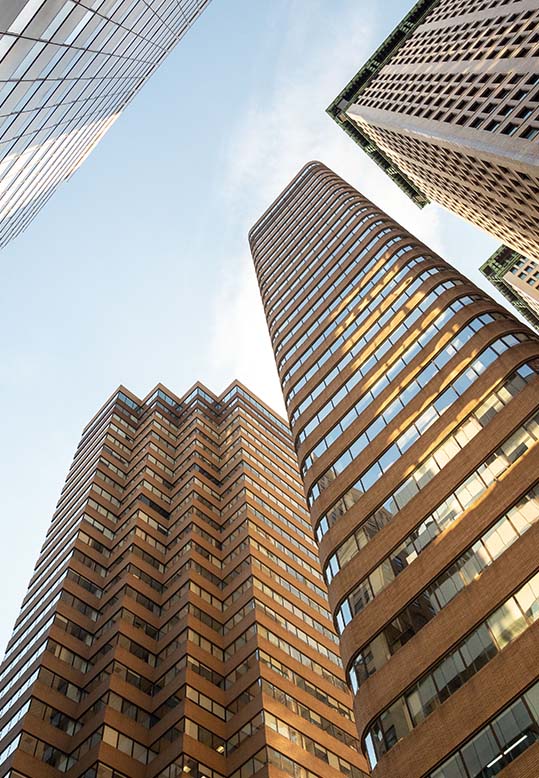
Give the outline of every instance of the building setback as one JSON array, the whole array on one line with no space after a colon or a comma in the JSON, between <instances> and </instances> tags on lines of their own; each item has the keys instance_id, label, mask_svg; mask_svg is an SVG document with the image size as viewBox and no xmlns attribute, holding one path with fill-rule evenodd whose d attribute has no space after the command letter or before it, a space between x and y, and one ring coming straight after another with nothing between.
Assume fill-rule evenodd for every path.
<instances>
[{"instance_id":1,"label":"building setback","mask_svg":"<svg viewBox=\"0 0 539 778\"><path fill-rule=\"evenodd\" d=\"M539 259L539 35L539 0L471 0L419 0L327 109L329 114L420 206L432 199L493 235L521 254Z\"/></svg>"},{"instance_id":2,"label":"building setback","mask_svg":"<svg viewBox=\"0 0 539 778\"><path fill-rule=\"evenodd\" d=\"M539 340L530 330L324 165L314 161L305 166L250 231L250 244L312 520L347 677L355 696L356 722L363 747L378 778L484 778L504 768L503 778L531 778L539 774L539 585L537 550L539 535Z\"/></svg>"},{"instance_id":3,"label":"building setback","mask_svg":"<svg viewBox=\"0 0 539 778\"><path fill-rule=\"evenodd\" d=\"M24 229L60 184L76 171L139 90L208 4L209 0L73 0L3 0L0 4L0 248Z\"/></svg>"},{"instance_id":4,"label":"building setback","mask_svg":"<svg viewBox=\"0 0 539 778\"><path fill-rule=\"evenodd\" d=\"M539 262L524 257L506 246L502 246L479 268L485 276L506 297L535 328L539 329Z\"/></svg>"},{"instance_id":5,"label":"building setback","mask_svg":"<svg viewBox=\"0 0 539 778\"><path fill-rule=\"evenodd\" d=\"M282 419L237 382L218 398L200 384L181 399L160 385L143 401L121 387L85 428L0 671L0 775L18 778L180 778L247 778L252 774L306 778L362 778L366 764L359 751L351 709L351 697L346 686L288 428Z\"/></svg>"}]
</instances>

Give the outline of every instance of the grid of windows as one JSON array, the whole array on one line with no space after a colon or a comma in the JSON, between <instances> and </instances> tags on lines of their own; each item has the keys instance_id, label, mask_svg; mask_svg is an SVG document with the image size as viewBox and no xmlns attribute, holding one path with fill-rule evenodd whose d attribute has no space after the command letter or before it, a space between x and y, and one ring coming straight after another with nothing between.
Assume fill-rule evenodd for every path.
<instances>
[{"instance_id":1,"label":"grid of windows","mask_svg":"<svg viewBox=\"0 0 539 778\"><path fill-rule=\"evenodd\" d=\"M452 62L493 59L507 59L533 57L539 49L539 39L537 35L537 10L528 8L510 13L503 1L480 10L474 7L465 9L473 14L473 18L462 19L456 7L450 17L446 17L443 24L434 22L428 15L425 21L404 43L392 56L391 63L396 66L440 61L440 51L444 52L446 58Z\"/></svg>"},{"instance_id":2,"label":"grid of windows","mask_svg":"<svg viewBox=\"0 0 539 778\"><path fill-rule=\"evenodd\" d=\"M427 778L475 778L482 775L495 775L516 759L529 748L539 741L539 684L535 684L528 691L507 707L473 737L468 740L455 754L442 765L427 776Z\"/></svg>"},{"instance_id":3,"label":"grid of windows","mask_svg":"<svg viewBox=\"0 0 539 778\"><path fill-rule=\"evenodd\" d=\"M539 520L539 487L536 486L491 527L445 571L437 578L408 605L398 613L395 619L354 657L349 672L349 678L352 689L357 692L361 684L385 665L393 654L423 628L464 588L474 581L502 554Z\"/></svg>"},{"instance_id":4,"label":"grid of windows","mask_svg":"<svg viewBox=\"0 0 539 778\"><path fill-rule=\"evenodd\" d=\"M464 448L487 426L497 412L507 405L524 387L528 380L534 383L537 374L526 366L513 376L496 391L485 399L430 455L425 461L418 464L412 473L388 498L373 514L368 517L329 559L326 569L326 578L331 579L362 550L386 525L443 470L445 466L450 464L459 451ZM514 445L511 438L503 451L506 456L516 448L521 454L525 446L523 436L519 434L514 436L519 445ZM469 484L465 481L466 489L460 489L463 500L466 493L475 498L479 487L469 490ZM340 629L351 619L351 614L347 614L342 622L337 618ZM537 431L532 423L530 429L532 440Z\"/></svg>"},{"instance_id":5,"label":"grid of windows","mask_svg":"<svg viewBox=\"0 0 539 778\"><path fill-rule=\"evenodd\" d=\"M44 763L65 773L105 744L107 756L86 771L87 778L146 774L156 776L155 759L165 764L158 778L177 778L185 772L221 778L230 772L228 758L249 762L262 741L250 742L254 732L272 730L295 717L285 736L303 743L307 754L316 756L317 778L341 774L358 778L365 775L366 763L358 748L350 703L321 574L286 423L238 383L218 398L200 385L180 399L161 387L141 401L120 390L85 429L0 671L0 771L17 767L19 756L31 759L28 778L41 777ZM300 757L285 769L306 770ZM253 716L245 723L245 704L250 703ZM36 737L35 717L46 724ZM86 735L73 740L82 727ZM264 709L271 697L271 714ZM248 689L243 679L250 670ZM103 712L111 712L103 726ZM76 719L72 701L79 705Z\"/></svg>"},{"instance_id":6,"label":"grid of windows","mask_svg":"<svg viewBox=\"0 0 539 778\"><path fill-rule=\"evenodd\" d=\"M452 123L465 127L530 139L539 134L539 74L517 73L486 73L478 77L474 72L464 76L459 73L404 73L387 69L361 94L361 105L437 121Z\"/></svg>"},{"instance_id":7,"label":"grid of windows","mask_svg":"<svg viewBox=\"0 0 539 778\"><path fill-rule=\"evenodd\" d=\"M419 680L377 718L367 734L368 748L372 748L378 758L388 751L402 738L406 736L501 651L535 623L539 616L539 574L536 574L520 588L439 661L429 672Z\"/></svg>"},{"instance_id":8,"label":"grid of windows","mask_svg":"<svg viewBox=\"0 0 539 778\"><path fill-rule=\"evenodd\" d=\"M536 145L539 139L539 7L536 1L516 3L505 0L441 0L427 4L416 3L417 14L408 14L327 110L337 122L419 204L433 200L489 232L516 251L539 259L539 236L536 215L539 204L539 180Z\"/></svg>"},{"instance_id":9,"label":"grid of windows","mask_svg":"<svg viewBox=\"0 0 539 778\"><path fill-rule=\"evenodd\" d=\"M511 335L499 339L483 350L471 364L449 384L438 390L434 400L422 410L421 414L404 427L397 438L354 484L352 489L366 491L378 477L390 469L393 463L418 441L423 434L466 392L492 363L509 347L525 340L526 336L519 337ZM328 470L320 476L311 488L309 498L310 505L321 494L331 477L341 472L367 449L381 434L385 426L407 408L408 404L423 390L427 391L431 389L430 381L434 379L438 370L441 370L480 329L496 319L492 314L486 314L475 319L427 366L382 413L377 416L349 447L344 450Z\"/></svg>"},{"instance_id":10,"label":"grid of windows","mask_svg":"<svg viewBox=\"0 0 539 778\"><path fill-rule=\"evenodd\" d=\"M422 187L428 195L462 217L471 221L497 237L523 254L539 258L539 237L536 232L537 222L535 217L539 195L539 181L537 176L521 170L513 170L506 159L503 164L476 156L462 143L454 147L429 143L410 134L404 135L394 130L371 125L356 116L357 121L379 146L395 159L395 163L405 170L410 179ZM494 201L498 204L495 210L491 207ZM466 192L461 184L466 180Z\"/></svg>"}]
</instances>

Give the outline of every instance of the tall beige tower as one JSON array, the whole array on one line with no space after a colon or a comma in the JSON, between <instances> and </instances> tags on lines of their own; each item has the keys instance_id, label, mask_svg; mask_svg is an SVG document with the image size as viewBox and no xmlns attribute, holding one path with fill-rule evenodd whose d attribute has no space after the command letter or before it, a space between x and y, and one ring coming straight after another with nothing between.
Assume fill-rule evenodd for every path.
<instances>
[{"instance_id":1,"label":"tall beige tower","mask_svg":"<svg viewBox=\"0 0 539 778\"><path fill-rule=\"evenodd\" d=\"M60 185L77 170L137 93L207 6L209 0L35 0L0 0L0 248L22 232Z\"/></svg>"},{"instance_id":2,"label":"tall beige tower","mask_svg":"<svg viewBox=\"0 0 539 778\"><path fill-rule=\"evenodd\" d=\"M514 250L539 261L539 0L469 0L420 0L328 107L329 114L420 206L432 199L500 239Z\"/></svg>"}]
</instances>

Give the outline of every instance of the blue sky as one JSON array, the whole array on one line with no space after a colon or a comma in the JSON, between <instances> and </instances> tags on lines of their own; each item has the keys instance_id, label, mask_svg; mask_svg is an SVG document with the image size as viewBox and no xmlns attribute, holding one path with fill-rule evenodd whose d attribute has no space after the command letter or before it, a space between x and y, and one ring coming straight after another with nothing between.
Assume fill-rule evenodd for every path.
<instances>
[{"instance_id":1,"label":"blue sky","mask_svg":"<svg viewBox=\"0 0 539 778\"><path fill-rule=\"evenodd\" d=\"M486 286L477 269L498 243L435 205L419 211L324 113L327 105L409 8L412 0L256 0L215 0L73 178L56 193L26 232L3 251L0 297L2 368L0 385L4 431L0 473L4 544L0 550L0 650L7 641L84 424L121 382L142 397L160 380L181 395L198 379L218 393L236 376L281 412L283 406L247 244L247 230L304 163L313 157L326 163L475 281Z\"/></svg>"}]
</instances>

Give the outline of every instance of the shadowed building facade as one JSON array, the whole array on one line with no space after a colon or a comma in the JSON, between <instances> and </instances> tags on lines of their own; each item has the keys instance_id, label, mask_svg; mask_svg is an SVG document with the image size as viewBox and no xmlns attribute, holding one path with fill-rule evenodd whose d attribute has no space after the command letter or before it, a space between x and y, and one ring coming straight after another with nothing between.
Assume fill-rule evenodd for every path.
<instances>
[{"instance_id":1,"label":"shadowed building facade","mask_svg":"<svg viewBox=\"0 0 539 778\"><path fill-rule=\"evenodd\" d=\"M328 107L328 113L357 142L420 207L432 199L493 235L521 254L539 259L539 36L539 0L470 0L420 0Z\"/></svg>"},{"instance_id":2,"label":"shadowed building facade","mask_svg":"<svg viewBox=\"0 0 539 778\"><path fill-rule=\"evenodd\" d=\"M139 90L208 4L208 0L9 0L0 2L0 248L24 229L60 184L75 172Z\"/></svg>"},{"instance_id":3,"label":"shadowed building facade","mask_svg":"<svg viewBox=\"0 0 539 778\"><path fill-rule=\"evenodd\" d=\"M539 330L539 262L521 255L506 246L502 246L479 268L483 274L520 312L535 328Z\"/></svg>"},{"instance_id":4,"label":"shadowed building facade","mask_svg":"<svg viewBox=\"0 0 539 778\"><path fill-rule=\"evenodd\" d=\"M298 778L363 778L367 764L360 753L344 676L287 424L237 382L218 398L199 384L181 399L160 385L144 401L120 387L84 431L0 671L0 775L15 778L231 778L294 776Z\"/></svg>"},{"instance_id":5,"label":"shadowed building facade","mask_svg":"<svg viewBox=\"0 0 539 778\"><path fill-rule=\"evenodd\" d=\"M319 552L348 681L355 695L356 721L363 748L379 778L484 778L502 770L504 778L534 778L539 772L539 563L536 552L539 535L539 340L530 330L324 165L314 161L305 166L250 231L250 244Z\"/></svg>"}]
</instances>

